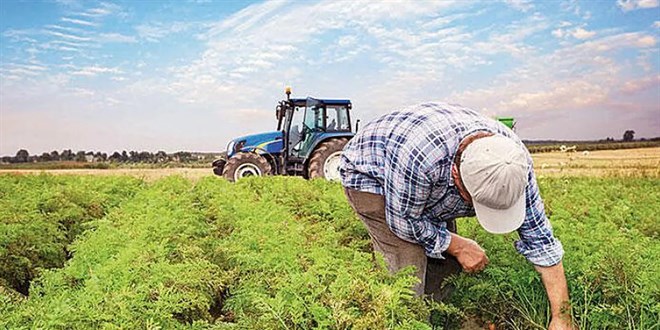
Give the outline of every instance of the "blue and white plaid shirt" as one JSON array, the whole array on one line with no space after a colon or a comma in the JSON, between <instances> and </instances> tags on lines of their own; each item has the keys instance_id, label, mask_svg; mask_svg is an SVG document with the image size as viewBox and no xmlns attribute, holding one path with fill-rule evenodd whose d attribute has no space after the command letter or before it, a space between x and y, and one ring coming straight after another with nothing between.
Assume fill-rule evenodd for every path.
<instances>
[{"instance_id":1,"label":"blue and white plaid shirt","mask_svg":"<svg viewBox=\"0 0 660 330\"><path fill-rule=\"evenodd\" d=\"M462 106L443 103L425 103L387 114L365 125L346 146L341 159L340 172L343 186L360 191L384 195L386 202L386 220L393 233L402 239L422 245L429 257L442 258L441 253L448 248L451 238L445 222L456 218L475 215L473 207L463 200L454 184L451 169L459 145L463 138L479 131L493 132L510 138L525 148L519 138L508 128L497 121ZM553 235L551 226L547 218L532 167L532 160L528 153L529 167L528 184L526 190L526 218L518 231L520 238L515 244L516 249L533 264L543 266L555 265L562 259L564 251L561 244Z\"/></svg>"}]
</instances>

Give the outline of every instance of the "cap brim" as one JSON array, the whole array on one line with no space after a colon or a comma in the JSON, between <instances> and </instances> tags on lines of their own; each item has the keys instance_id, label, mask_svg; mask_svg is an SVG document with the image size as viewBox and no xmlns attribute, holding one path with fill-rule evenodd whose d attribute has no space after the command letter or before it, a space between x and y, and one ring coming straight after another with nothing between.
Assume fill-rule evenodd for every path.
<instances>
[{"instance_id":1,"label":"cap brim","mask_svg":"<svg viewBox=\"0 0 660 330\"><path fill-rule=\"evenodd\" d=\"M508 209L494 209L478 203L474 202L475 213L480 224L488 232L496 234L504 234L509 233L519 228L522 224L524 220L526 211L525 202L525 194L523 193L517 201Z\"/></svg>"}]
</instances>

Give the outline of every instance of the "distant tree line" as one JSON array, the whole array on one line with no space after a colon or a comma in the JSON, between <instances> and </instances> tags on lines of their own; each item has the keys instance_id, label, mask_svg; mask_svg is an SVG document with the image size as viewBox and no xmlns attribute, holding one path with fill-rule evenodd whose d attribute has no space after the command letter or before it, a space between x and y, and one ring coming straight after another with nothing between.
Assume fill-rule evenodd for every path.
<instances>
[{"instance_id":1,"label":"distant tree line","mask_svg":"<svg viewBox=\"0 0 660 330\"><path fill-rule=\"evenodd\" d=\"M182 151L169 154L164 151L159 151L155 153L144 151L116 151L110 154L104 152L80 151L74 152L70 149L63 150L59 152L55 150L51 152L45 152L40 155L30 155L26 149L19 149L15 156L4 156L0 158L0 162L5 163L23 163L46 162L60 161L79 162L103 162L126 163L166 163L170 162L183 163L188 163L213 160L218 155L203 153L195 153Z\"/></svg>"}]
</instances>

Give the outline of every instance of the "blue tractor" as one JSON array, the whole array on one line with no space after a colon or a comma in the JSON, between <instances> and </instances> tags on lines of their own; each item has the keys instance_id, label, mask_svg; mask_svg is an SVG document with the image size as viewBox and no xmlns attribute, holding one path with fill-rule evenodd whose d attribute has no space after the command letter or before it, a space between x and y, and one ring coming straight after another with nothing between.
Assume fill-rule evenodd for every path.
<instances>
[{"instance_id":1,"label":"blue tractor","mask_svg":"<svg viewBox=\"0 0 660 330\"><path fill-rule=\"evenodd\" d=\"M232 182L248 176L281 175L302 176L306 178L324 178L330 180L339 180L338 169L341 153L346 143L355 135L350 114L352 107L350 100L303 98L291 98L291 89L286 88L286 100L281 100L276 108L277 127L276 131L244 136L232 140L228 143L226 158L215 160L212 165L214 173Z\"/></svg>"}]
</instances>

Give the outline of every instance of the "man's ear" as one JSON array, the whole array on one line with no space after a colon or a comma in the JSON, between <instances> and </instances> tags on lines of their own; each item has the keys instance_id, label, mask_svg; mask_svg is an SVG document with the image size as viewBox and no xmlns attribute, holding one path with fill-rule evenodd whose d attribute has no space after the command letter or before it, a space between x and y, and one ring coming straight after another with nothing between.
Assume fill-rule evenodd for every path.
<instances>
[{"instance_id":1,"label":"man's ear","mask_svg":"<svg viewBox=\"0 0 660 330\"><path fill-rule=\"evenodd\" d=\"M458 170L456 163L453 163L451 167L451 171L452 177L453 177L455 181L459 179L461 179L460 178ZM457 183L458 182L455 182L455 186Z\"/></svg>"},{"instance_id":2,"label":"man's ear","mask_svg":"<svg viewBox=\"0 0 660 330\"><path fill-rule=\"evenodd\" d=\"M464 186L457 166L455 162L451 167L451 174L454 180L454 184L462 198L468 203L471 205L472 201L471 197Z\"/></svg>"}]
</instances>

